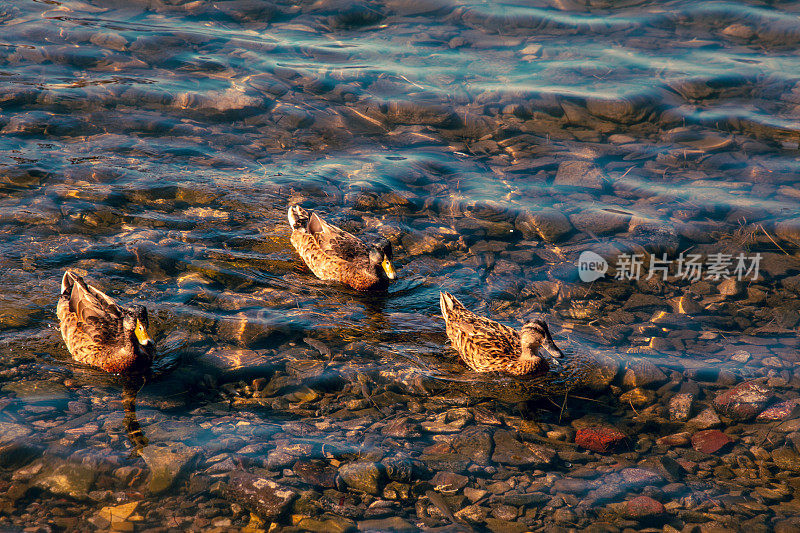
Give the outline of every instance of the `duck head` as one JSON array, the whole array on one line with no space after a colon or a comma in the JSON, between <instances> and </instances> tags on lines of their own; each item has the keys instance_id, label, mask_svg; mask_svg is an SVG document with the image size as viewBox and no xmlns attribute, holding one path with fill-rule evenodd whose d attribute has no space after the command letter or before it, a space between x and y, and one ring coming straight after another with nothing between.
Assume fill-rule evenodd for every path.
<instances>
[{"instance_id":1,"label":"duck head","mask_svg":"<svg viewBox=\"0 0 800 533\"><path fill-rule=\"evenodd\" d=\"M149 322L146 308L141 305L134 305L124 310L123 322L123 326L127 336L131 339L136 352L151 361L155 353L155 347L154 342L148 334L147 329L149 326Z\"/></svg>"},{"instance_id":2,"label":"duck head","mask_svg":"<svg viewBox=\"0 0 800 533\"><path fill-rule=\"evenodd\" d=\"M370 245L369 256L370 266L376 271L381 279L385 279L391 281L396 279L396 272L391 262L392 256L392 247L388 240L382 239L380 242Z\"/></svg>"},{"instance_id":3,"label":"duck head","mask_svg":"<svg viewBox=\"0 0 800 533\"><path fill-rule=\"evenodd\" d=\"M522 358L541 362L546 368L550 368L548 362L539 355L539 349L544 348L554 363L560 366L557 359L563 357L563 353L554 342L549 331L547 324L542 319L536 319L524 325L520 331L520 338L522 353Z\"/></svg>"}]
</instances>

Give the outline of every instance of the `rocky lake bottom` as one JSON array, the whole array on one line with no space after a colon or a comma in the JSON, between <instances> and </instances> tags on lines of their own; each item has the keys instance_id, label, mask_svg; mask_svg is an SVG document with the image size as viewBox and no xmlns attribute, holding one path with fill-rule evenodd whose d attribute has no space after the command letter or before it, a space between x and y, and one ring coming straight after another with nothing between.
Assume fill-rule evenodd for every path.
<instances>
[{"instance_id":1,"label":"rocky lake bottom","mask_svg":"<svg viewBox=\"0 0 800 533\"><path fill-rule=\"evenodd\" d=\"M562 0L502 3L408 0L343 2L26 0L0 7L0 468L0 531L403 531L790 532L800 530L800 151L800 38L796 3ZM61 276L71 268L123 304L145 304L159 356L146 376L113 376L71 362L54 316ZM440 289L451 292L471 310L514 327L542 317L565 355L564 366L530 379L470 372L449 345L437 302ZM363 294L315 279L292 248L285 210L297 203L366 240L381 235L392 243L398 279L385 293Z\"/></svg>"}]
</instances>

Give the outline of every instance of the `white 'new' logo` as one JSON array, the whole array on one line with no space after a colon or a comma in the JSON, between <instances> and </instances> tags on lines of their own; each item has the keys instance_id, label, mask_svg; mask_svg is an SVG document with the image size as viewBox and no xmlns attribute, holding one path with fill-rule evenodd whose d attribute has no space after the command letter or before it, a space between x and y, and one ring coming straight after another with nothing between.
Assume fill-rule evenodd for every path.
<instances>
[{"instance_id":1,"label":"white 'new' logo","mask_svg":"<svg viewBox=\"0 0 800 533\"><path fill-rule=\"evenodd\" d=\"M603 277L608 269L608 262L595 252L589 251L585 251L580 254L577 265L580 279L584 282L591 282Z\"/></svg>"}]
</instances>

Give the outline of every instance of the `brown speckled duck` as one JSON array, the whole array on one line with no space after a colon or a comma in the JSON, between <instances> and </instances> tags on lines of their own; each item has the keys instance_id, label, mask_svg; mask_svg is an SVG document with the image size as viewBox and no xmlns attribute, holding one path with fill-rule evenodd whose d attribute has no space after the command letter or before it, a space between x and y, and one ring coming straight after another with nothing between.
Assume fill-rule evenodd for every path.
<instances>
[{"instance_id":1,"label":"brown speckled duck","mask_svg":"<svg viewBox=\"0 0 800 533\"><path fill-rule=\"evenodd\" d=\"M288 218L292 230L291 241L305 263L318 278L328 281L338 281L360 291L377 290L385 289L397 276L391 263L392 251L390 243L386 240L369 246L354 236L324 221L315 213L310 214L300 206L290 206L288 213Z\"/></svg>"},{"instance_id":2,"label":"brown speckled duck","mask_svg":"<svg viewBox=\"0 0 800 533\"><path fill-rule=\"evenodd\" d=\"M454 296L446 292L440 292L440 305L446 324L446 334L465 363L476 372L484 372L499 371L518 376L532 376L546 373L550 367L549 362L538 353L540 348L545 347L552 357L563 357L562 352L553 341L546 323L542 320L535 320L524 325L519 332L514 329L468 311Z\"/></svg>"},{"instance_id":3,"label":"brown speckled duck","mask_svg":"<svg viewBox=\"0 0 800 533\"><path fill-rule=\"evenodd\" d=\"M62 336L73 359L79 362L97 367L108 372L119 373L135 369L146 368L152 361L155 351L154 343L147 333L148 321L146 308L140 305L136 305L126 308L119 306L113 299L96 288L86 283L83 278L68 270L62 278L61 294L57 306L57 315L59 319Z\"/></svg>"}]
</instances>

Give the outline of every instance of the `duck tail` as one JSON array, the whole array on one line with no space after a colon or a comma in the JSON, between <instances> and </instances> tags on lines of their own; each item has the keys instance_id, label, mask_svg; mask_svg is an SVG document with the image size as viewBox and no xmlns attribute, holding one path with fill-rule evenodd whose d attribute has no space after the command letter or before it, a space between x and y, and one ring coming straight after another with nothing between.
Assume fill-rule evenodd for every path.
<instances>
[{"instance_id":1,"label":"duck tail","mask_svg":"<svg viewBox=\"0 0 800 533\"><path fill-rule=\"evenodd\" d=\"M73 287L76 283L80 285L85 284L82 278L78 275L71 271L67 270L64 274L61 285L61 295L68 297L70 297L72 293Z\"/></svg>"},{"instance_id":2,"label":"duck tail","mask_svg":"<svg viewBox=\"0 0 800 533\"><path fill-rule=\"evenodd\" d=\"M289 207L288 214L288 219L290 226L294 229L301 229L307 227L309 219L309 215L307 211L298 205L294 205Z\"/></svg>"},{"instance_id":3,"label":"duck tail","mask_svg":"<svg viewBox=\"0 0 800 533\"><path fill-rule=\"evenodd\" d=\"M451 313L458 303L458 302L449 292L440 291L440 305L443 316L446 322L448 321Z\"/></svg>"}]
</instances>

